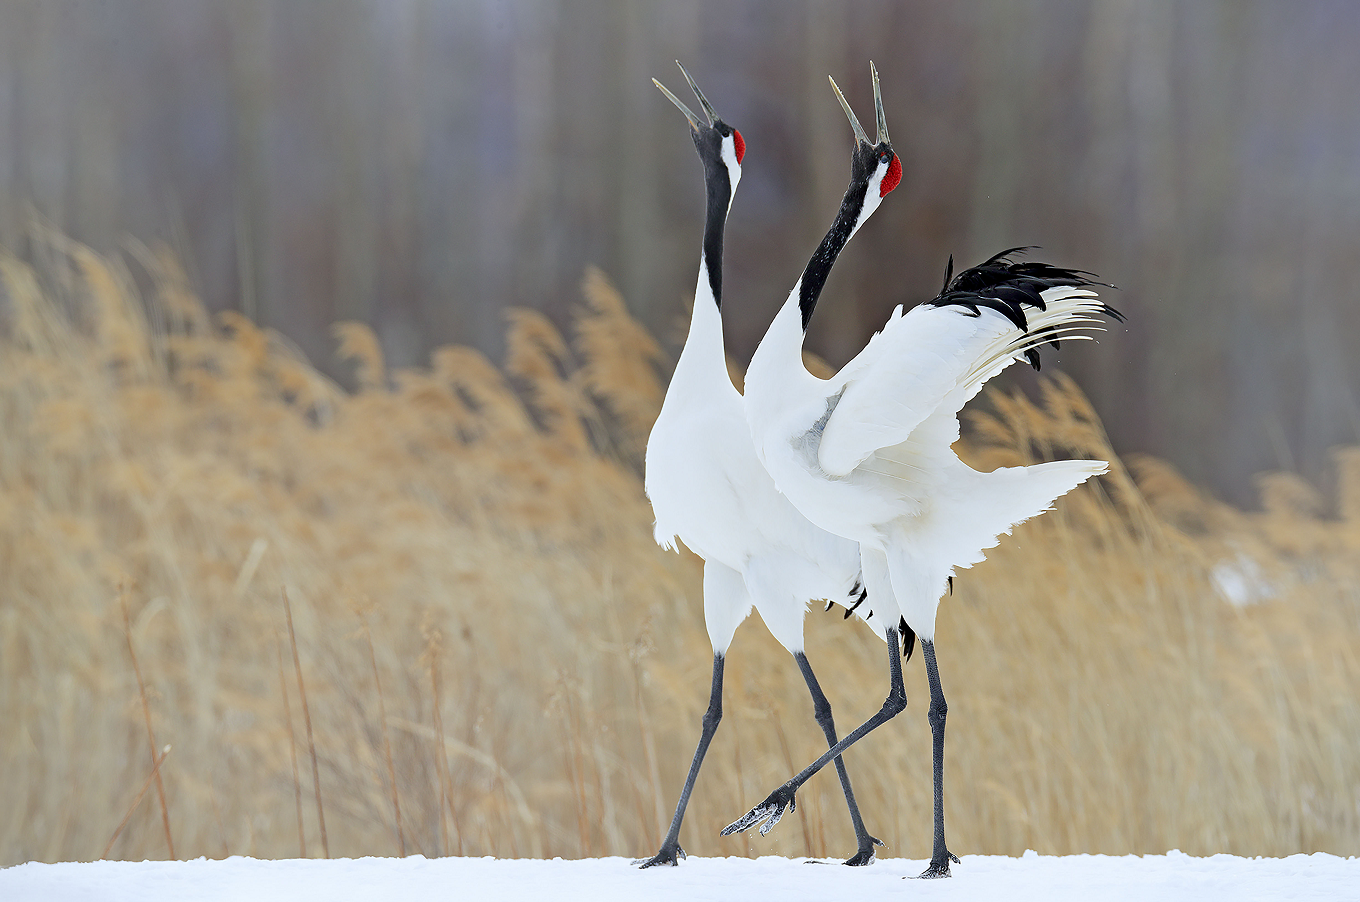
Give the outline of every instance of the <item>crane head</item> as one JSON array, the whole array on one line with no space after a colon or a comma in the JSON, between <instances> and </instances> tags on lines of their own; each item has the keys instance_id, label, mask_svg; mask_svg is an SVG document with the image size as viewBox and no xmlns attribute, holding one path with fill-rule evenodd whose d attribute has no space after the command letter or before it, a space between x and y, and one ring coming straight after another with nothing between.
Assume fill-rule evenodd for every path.
<instances>
[{"instance_id":1,"label":"crane head","mask_svg":"<svg viewBox=\"0 0 1360 902\"><path fill-rule=\"evenodd\" d=\"M877 131L876 141L871 142L832 77L831 85L854 131L855 143L851 160L851 178L835 220L810 260L796 289L802 327L805 332L831 268L848 241L880 205L884 197L901 182L902 167L889 139L877 70L871 61L871 69L874 91Z\"/></svg>"},{"instance_id":2,"label":"crane head","mask_svg":"<svg viewBox=\"0 0 1360 902\"><path fill-rule=\"evenodd\" d=\"M734 193L741 173L741 165L745 152L745 143L739 131L723 121L683 66L676 62L703 109L706 121L702 121L681 101L657 80L653 78L653 83L680 109L688 121L696 148L704 164L706 173L710 175L726 170L729 179L730 191Z\"/></svg>"},{"instance_id":3,"label":"crane head","mask_svg":"<svg viewBox=\"0 0 1360 902\"><path fill-rule=\"evenodd\" d=\"M900 183L902 175L901 161L891 146L881 94L879 78L875 65L871 62L871 73L874 91L877 131L876 140L871 142L833 78L829 78L834 92L849 120L854 132L856 144L852 157L852 177L876 188L877 198L881 200Z\"/></svg>"}]
</instances>

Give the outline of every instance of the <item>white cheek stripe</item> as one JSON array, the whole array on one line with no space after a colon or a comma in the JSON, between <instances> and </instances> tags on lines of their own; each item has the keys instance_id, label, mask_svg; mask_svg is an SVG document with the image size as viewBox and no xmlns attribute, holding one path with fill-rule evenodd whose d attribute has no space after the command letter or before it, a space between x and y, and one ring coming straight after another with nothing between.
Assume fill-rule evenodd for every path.
<instances>
[{"instance_id":1,"label":"white cheek stripe","mask_svg":"<svg viewBox=\"0 0 1360 902\"><path fill-rule=\"evenodd\" d=\"M730 135L722 139L721 146L721 158L728 170L730 182L729 205L729 212L736 193L736 189L741 177L741 165L736 159L734 135Z\"/></svg>"},{"instance_id":2,"label":"white cheek stripe","mask_svg":"<svg viewBox=\"0 0 1360 902\"><path fill-rule=\"evenodd\" d=\"M875 210L882 200L881 191L881 184L889 165L880 163L876 168L870 179L866 190L865 199L856 222L850 233L851 238Z\"/></svg>"}]
</instances>

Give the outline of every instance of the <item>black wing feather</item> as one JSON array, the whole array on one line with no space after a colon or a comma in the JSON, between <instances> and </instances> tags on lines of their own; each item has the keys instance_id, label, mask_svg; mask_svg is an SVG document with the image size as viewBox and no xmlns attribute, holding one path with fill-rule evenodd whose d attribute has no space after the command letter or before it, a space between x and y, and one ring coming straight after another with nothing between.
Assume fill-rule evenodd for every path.
<instances>
[{"instance_id":1,"label":"black wing feather","mask_svg":"<svg viewBox=\"0 0 1360 902\"><path fill-rule=\"evenodd\" d=\"M985 307L1003 315L1022 331L1029 331L1025 308L1047 309L1041 292L1056 287L1114 286L1097 280L1094 274L1082 270L1070 269L1036 261L1018 262L1012 258L1034 249L1030 247L1014 247L996 254L979 265L965 269L954 275L952 254L946 268L944 285L938 296L925 304L938 307L957 306L976 317L980 315L980 308ZM1040 366L1038 347L1046 342L1059 348L1057 335L1047 339L1040 338L1050 328L1035 333L1036 339L1025 352L1026 358L1037 371ZM1124 322L1124 316L1108 304L1101 304L1101 312L1119 322Z\"/></svg>"}]
</instances>

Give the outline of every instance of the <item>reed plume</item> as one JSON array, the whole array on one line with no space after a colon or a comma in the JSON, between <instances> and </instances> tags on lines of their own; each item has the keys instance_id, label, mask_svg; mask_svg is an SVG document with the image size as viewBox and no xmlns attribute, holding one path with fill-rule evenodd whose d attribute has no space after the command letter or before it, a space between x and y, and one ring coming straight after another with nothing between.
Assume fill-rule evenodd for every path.
<instances>
[{"instance_id":1,"label":"reed plume","mask_svg":"<svg viewBox=\"0 0 1360 902\"><path fill-rule=\"evenodd\" d=\"M512 313L505 370L470 348L440 348L427 368L388 370L372 332L357 323L337 327L341 352L356 359L359 392L349 393L318 372L287 340L235 313L208 314L168 251L133 245L130 264L39 231L34 265L0 253L0 763L0 863L98 857L133 858L177 854L293 856L312 830L333 855L389 854L396 847L429 855L639 855L650 851L683 775L707 695L708 650L697 560L656 548L638 466L665 379L663 355L600 273L588 272L571 342L540 313ZM982 469L1069 455L1112 460L1112 474L1077 490L959 577L938 618L951 703L948 820L960 851L987 852L1360 853L1360 478L1360 449L1339 450L1334 498L1285 473L1261 477L1262 511L1239 511L1192 487L1163 460L1115 455L1092 408L1070 379L1045 382L1037 398L989 391L958 450ZM691 854L839 854L854 846L834 780L814 779L799 797L802 828L723 840L716 830L819 750L800 675L756 620L740 629L726 675L726 716L691 802L684 843ZM908 667L909 711L853 751L865 822L899 855L926 855L930 782L924 682L914 661ZM860 722L882 701L881 641L817 605L809 615L807 646L842 725ZM295 680L280 688L281 586L288 587L300 711L287 708ZM325 809L302 806L293 715L311 718L312 793ZM156 742L174 746L148 766L145 703L155 711ZM357 642L347 598L376 598ZM166 805L127 804L160 779ZM134 636L142 689L130 665L126 636Z\"/></svg>"}]
</instances>

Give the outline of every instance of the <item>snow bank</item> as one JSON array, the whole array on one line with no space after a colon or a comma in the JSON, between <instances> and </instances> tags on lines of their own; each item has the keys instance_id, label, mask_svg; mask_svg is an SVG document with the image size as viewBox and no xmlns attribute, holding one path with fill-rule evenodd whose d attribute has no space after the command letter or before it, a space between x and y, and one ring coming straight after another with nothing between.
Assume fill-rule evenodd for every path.
<instances>
[{"instance_id":1,"label":"snow bank","mask_svg":"<svg viewBox=\"0 0 1360 902\"><path fill-rule=\"evenodd\" d=\"M1040 856L1030 851L1024 857L964 856L949 881L903 880L924 870L925 861L888 858L862 869L773 857L756 859L689 859L676 868L635 869L623 858L566 861L442 858L307 860L267 861L235 857L224 860L27 864L0 870L0 901L23 902L234 900L309 900L381 902L385 900L548 900L570 902L656 902L741 899L809 900L990 899L1045 902L1068 899L1139 900L1360 899L1360 860L1321 854L1275 859L1247 859L1226 855L1198 859L1174 851L1164 856Z\"/></svg>"}]
</instances>

